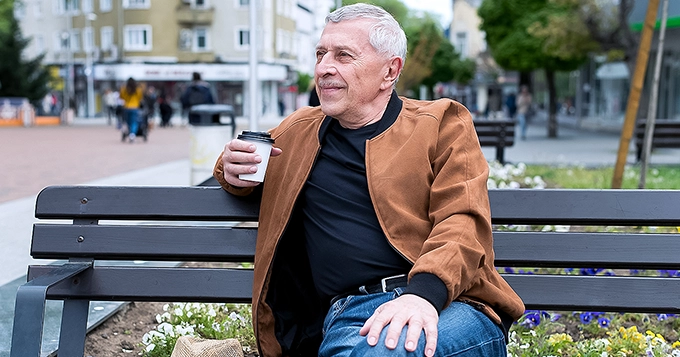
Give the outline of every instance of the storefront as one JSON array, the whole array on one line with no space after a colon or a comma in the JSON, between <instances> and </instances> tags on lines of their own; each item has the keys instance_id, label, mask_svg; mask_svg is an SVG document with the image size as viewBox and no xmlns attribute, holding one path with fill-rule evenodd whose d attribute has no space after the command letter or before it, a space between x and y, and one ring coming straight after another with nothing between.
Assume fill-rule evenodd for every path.
<instances>
[{"instance_id":1,"label":"storefront","mask_svg":"<svg viewBox=\"0 0 680 357\"><path fill-rule=\"evenodd\" d=\"M201 74L202 79L211 85L216 103L233 105L237 116L248 115L249 102L248 91L250 67L248 63L230 64L208 64L204 63L190 64L177 64L117 63L115 64L97 64L94 68L94 76L96 97L99 98L106 89L116 89L123 85L128 78L133 78L147 87L152 86L156 89L157 93L164 93L175 108L180 109L179 98L190 81L194 72ZM260 63L258 67L259 95L258 101L262 104L262 116L278 116L279 103L279 87L285 84L288 78L288 67L283 65L267 64Z\"/></svg>"}]
</instances>

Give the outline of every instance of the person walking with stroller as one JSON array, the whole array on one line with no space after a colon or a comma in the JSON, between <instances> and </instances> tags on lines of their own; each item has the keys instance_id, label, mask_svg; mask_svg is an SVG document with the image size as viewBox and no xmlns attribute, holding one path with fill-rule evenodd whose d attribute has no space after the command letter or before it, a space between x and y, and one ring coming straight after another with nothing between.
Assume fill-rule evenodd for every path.
<instances>
[{"instance_id":1,"label":"person walking with stroller","mask_svg":"<svg viewBox=\"0 0 680 357\"><path fill-rule=\"evenodd\" d=\"M128 137L129 142L134 142L138 131L140 119L139 109L144 96L144 92L141 86L131 77L127 81L125 86L122 87L120 91L120 97L124 102L125 115L128 128Z\"/></svg>"}]
</instances>

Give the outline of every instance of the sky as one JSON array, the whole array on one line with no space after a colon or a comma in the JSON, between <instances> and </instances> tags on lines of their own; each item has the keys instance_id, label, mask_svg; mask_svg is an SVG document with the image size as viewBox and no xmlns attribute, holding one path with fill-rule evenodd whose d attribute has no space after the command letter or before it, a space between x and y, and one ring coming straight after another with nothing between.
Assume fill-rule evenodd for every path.
<instances>
[{"instance_id":1,"label":"sky","mask_svg":"<svg viewBox=\"0 0 680 357\"><path fill-rule=\"evenodd\" d=\"M440 16L440 21L445 29L450 25L452 17L452 0L402 0L409 8L427 11Z\"/></svg>"}]
</instances>

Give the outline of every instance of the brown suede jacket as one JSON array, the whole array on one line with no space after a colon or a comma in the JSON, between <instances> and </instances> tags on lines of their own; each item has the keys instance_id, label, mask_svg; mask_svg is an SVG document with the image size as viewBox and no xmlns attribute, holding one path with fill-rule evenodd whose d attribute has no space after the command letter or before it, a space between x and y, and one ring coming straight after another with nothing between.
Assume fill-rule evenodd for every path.
<instances>
[{"instance_id":1,"label":"brown suede jacket","mask_svg":"<svg viewBox=\"0 0 680 357\"><path fill-rule=\"evenodd\" d=\"M431 101L419 101L401 97L403 107L398 117L385 131L366 143L366 172L370 195L380 224L390 244L413 265L408 277L418 273L431 273L440 278L448 289L448 305L453 299L475 304L497 323L501 321L496 311L502 311L516 320L525 310L521 300L495 269L487 185L488 165L481 151L470 114L462 104L446 99ZM270 159L261 193L262 199L256 253L253 292L253 311L254 325L261 355L270 356L313 354L313 349L304 351L305 341L319 339L314 330L320 330L319 314L322 322L327 307L314 301L310 278L298 228L293 223L297 199L311 171L320 148L319 138L329 121L319 108L306 107L296 111L270 132L283 153ZM247 195L259 190L238 188L225 183L221 157L215 166L214 175L227 192L237 195Z\"/></svg>"}]
</instances>

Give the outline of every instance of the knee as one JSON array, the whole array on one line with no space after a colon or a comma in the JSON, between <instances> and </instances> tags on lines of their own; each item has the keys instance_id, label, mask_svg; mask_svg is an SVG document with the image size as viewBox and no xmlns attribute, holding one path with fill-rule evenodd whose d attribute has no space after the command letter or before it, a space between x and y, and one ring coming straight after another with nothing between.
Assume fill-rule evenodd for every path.
<instances>
[{"instance_id":1,"label":"knee","mask_svg":"<svg viewBox=\"0 0 680 357\"><path fill-rule=\"evenodd\" d=\"M355 357L361 356L374 357L380 357L387 356L391 357L422 356L424 355L424 342L425 336L421 332L421 336L418 342L418 346L414 352L410 352L405 349L405 343L406 329L403 330L398 341L397 346L393 349L386 348L385 343L387 327L382 332L378 343L374 346L369 345L366 339L364 339L355 346L350 356Z\"/></svg>"}]
</instances>

